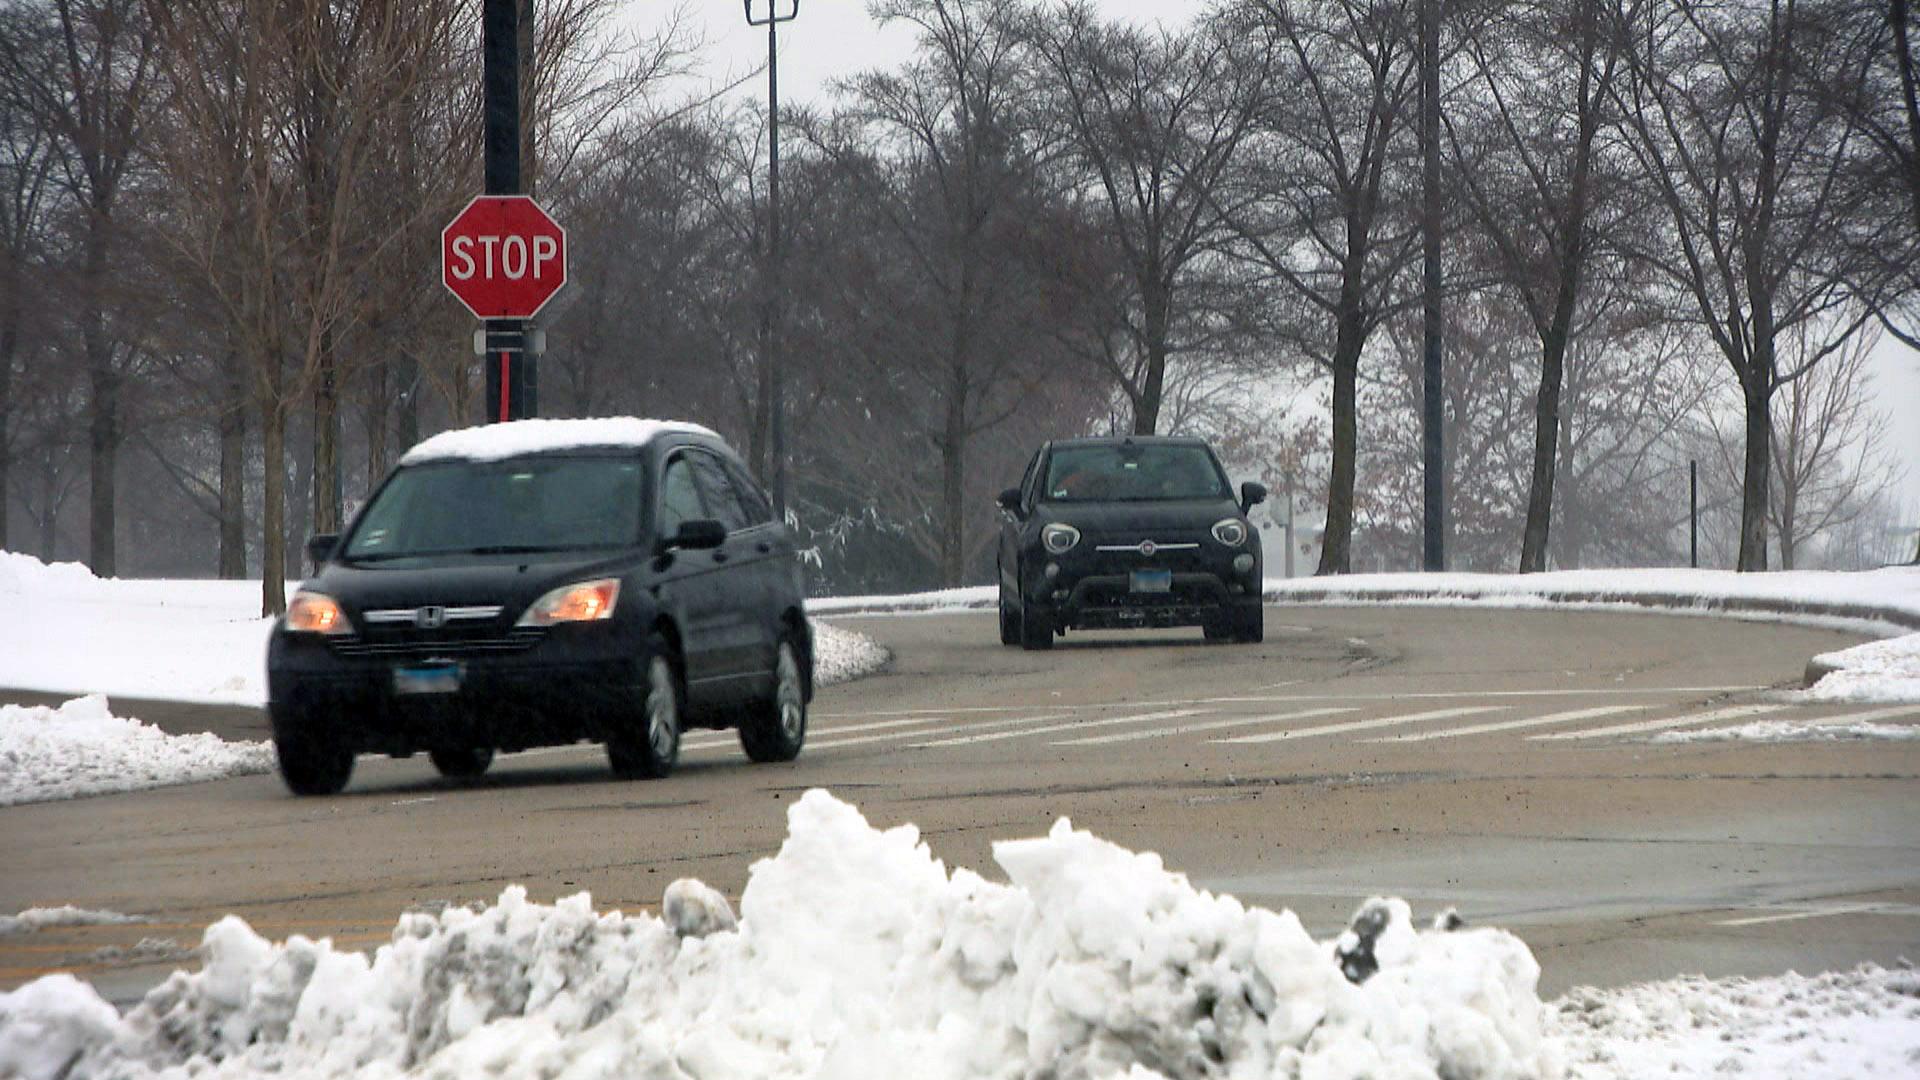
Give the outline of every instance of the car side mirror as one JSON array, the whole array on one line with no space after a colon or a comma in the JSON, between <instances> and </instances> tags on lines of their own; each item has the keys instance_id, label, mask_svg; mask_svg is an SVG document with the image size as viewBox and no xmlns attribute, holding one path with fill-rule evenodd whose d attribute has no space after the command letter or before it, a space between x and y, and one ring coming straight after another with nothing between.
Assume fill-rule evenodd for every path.
<instances>
[{"instance_id":1,"label":"car side mirror","mask_svg":"<svg viewBox=\"0 0 1920 1080\"><path fill-rule=\"evenodd\" d=\"M1248 481L1241 485L1241 507L1243 514L1249 511L1251 507L1265 501L1268 496L1268 491L1265 486L1257 482Z\"/></svg>"},{"instance_id":2,"label":"car side mirror","mask_svg":"<svg viewBox=\"0 0 1920 1080\"><path fill-rule=\"evenodd\" d=\"M1000 493L996 501L999 507L1017 516L1021 513L1022 505L1021 490L1017 487L1006 489Z\"/></svg>"},{"instance_id":3,"label":"car side mirror","mask_svg":"<svg viewBox=\"0 0 1920 1080\"><path fill-rule=\"evenodd\" d=\"M708 550L720 547L726 540L728 533L725 525L718 520L708 519L696 519L683 522L675 535L664 542L662 551L675 549L692 550Z\"/></svg>"},{"instance_id":4,"label":"car side mirror","mask_svg":"<svg viewBox=\"0 0 1920 1080\"><path fill-rule=\"evenodd\" d=\"M338 545L339 534L335 533L312 535L306 542L306 553L311 563L316 569L330 558Z\"/></svg>"}]
</instances>

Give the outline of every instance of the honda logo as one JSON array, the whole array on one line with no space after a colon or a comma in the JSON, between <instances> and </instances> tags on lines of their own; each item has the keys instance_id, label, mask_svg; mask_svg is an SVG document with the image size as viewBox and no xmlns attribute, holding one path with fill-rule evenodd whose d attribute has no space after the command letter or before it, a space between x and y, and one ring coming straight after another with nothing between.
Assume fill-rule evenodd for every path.
<instances>
[{"instance_id":1,"label":"honda logo","mask_svg":"<svg viewBox=\"0 0 1920 1080\"><path fill-rule=\"evenodd\" d=\"M430 630L442 628L446 624L447 618L446 608L439 606L427 606L415 609L413 621L417 628Z\"/></svg>"}]
</instances>

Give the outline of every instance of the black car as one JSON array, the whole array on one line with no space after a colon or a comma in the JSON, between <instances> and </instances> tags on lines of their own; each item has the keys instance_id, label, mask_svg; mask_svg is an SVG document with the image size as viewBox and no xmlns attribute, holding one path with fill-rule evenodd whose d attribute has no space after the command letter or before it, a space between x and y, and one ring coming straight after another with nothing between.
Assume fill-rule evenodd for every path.
<instances>
[{"instance_id":1,"label":"black car","mask_svg":"<svg viewBox=\"0 0 1920 1080\"><path fill-rule=\"evenodd\" d=\"M754 761L791 761L802 749L812 688L812 636L804 611L800 566L791 538L736 455L713 433L693 425L616 419L525 421L446 433L410 450L341 535L308 542L318 572L301 586L271 636L268 658L269 709L281 775L298 794L328 794L345 787L358 752L404 756L424 750L445 776L475 777L487 769L495 753L593 739L604 743L614 772L625 777L664 777L674 768L684 727L734 728Z\"/></svg>"},{"instance_id":2,"label":"black car","mask_svg":"<svg viewBox=\"0 0 1920 1080\"><path fill-rule=\"evenodd\" d=\"M1001 643L1045 650L1067 629L1202 626L1208 640L1258 642L1263 638L1261 550L1246 514L1267 495L1259 483L1243 483L1237 497L1211 448L1199 438L1138 437L1060 440L1044 444L1029 463L1020 487L1006 490L998 499L1004 512L998 554Z\"/></svg>"}]
</instances>

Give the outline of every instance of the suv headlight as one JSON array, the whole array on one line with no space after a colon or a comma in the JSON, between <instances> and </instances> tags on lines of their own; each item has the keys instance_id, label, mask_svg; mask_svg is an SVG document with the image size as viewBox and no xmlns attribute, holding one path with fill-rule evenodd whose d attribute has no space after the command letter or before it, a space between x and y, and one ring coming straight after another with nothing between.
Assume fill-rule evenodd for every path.
<instances>
[{"instance_id":1,"label":"suv headlight","mask_svg":"<svg viewBox=\"0 0 1920 1080\"><path fill-rule=\"evenodd\" d=\"M1055 523L1044 527L1041 534L1042 543L1046 550L1054 555L1063 554L1077 545L1081 538L1079 530L1069 524Z\"/></svg>"},{"instance_id":2,"label":"suv headlight","mask_svg":"<svg viewBox=\"0 0 1920 1080\"><path fill-rule=\"evenodd\" d=\"M611 617L616 606L620 588L620 579L610 578L566 585L550 591L529 607L515 625L541 627L562 623L601 621Z\"/></svg>"},{"instance_id":3,"label":"suv headlight","mask_svg":"<svg viewBox=\"0 0 1920 1080\"><path fill-rule=\"evenodd\" d=\"M1245 522L1236 518L1228 518L1215 523L1211 529L1212 536L1221 544L1228 547L1238 547L1244 544L1248 537L1248 529Z\"/></svg>"},{"instance_id":4,"label":"suv headlight","mask_svg":"<svg viewBox=\"0 0 1920 1080\"><path fill-rule=\"evenodd\" d=\"M285 619L285 628L290 632L315 633L325 635L348 635L353 633L353 628L338 603L332 598L323 594L302 590L296 592L289 604Z\"/></svg>"}]
</instances>

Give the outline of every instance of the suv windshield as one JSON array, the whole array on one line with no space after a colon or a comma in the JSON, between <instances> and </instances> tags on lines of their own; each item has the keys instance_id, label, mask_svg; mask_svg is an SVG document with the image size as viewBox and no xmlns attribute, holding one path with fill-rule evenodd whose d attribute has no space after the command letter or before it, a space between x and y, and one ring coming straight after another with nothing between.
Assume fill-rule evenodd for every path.
<instances>
[{"instance_id":1,"label":"suv windshield","mask_svg":"<svg viewBox=\"0 0 1920 1080\"><path fill-rule=\"evenodd\" d=\"M401 470L385 485L367 509L343 550L344 559L364 561L448 554L522 553L629 546L639 539L642 468L632 457L588 456L545 456L488 462L450 461L419 465Z\"/></svg>"},{"instance_id":2,"label":"suv windshield","mask_svg":"<svg viewBox=\"0 0 1920 1080\"><path fill-rule=\"evenodd\" d=\"M1045 500L1070 502L1217 499L1230 497L1228 481L1209 452L1202 446L1121 444L1113 445L1055 447L1050 456L1042 496Z\"/></svg>"}]
</instances>

